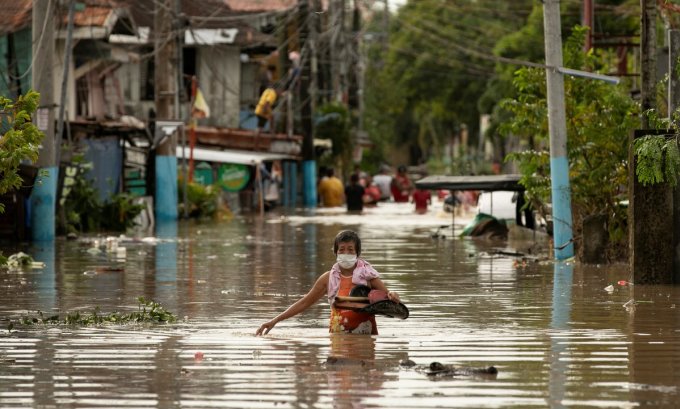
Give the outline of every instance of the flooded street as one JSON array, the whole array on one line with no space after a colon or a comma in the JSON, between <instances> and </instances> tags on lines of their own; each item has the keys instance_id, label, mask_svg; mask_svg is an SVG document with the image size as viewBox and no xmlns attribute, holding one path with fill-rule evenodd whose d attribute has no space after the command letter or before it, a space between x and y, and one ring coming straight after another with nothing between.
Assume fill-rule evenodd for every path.
<instances>
[{"instance_id":1,"label":"flooded street","mask_svg":"<svg viewBox=\"0 0 680 409\"><path fill-rule=\"evenodd\" d=\"M387 204L364 215L347 215L340 209L238 218L220 223L183 222L159 228L156 240L129 239L118 244L126 248L124 259L105 252L92 254L92 240L58 241L51 245L2 249L6 255L21 249L47 265L46 269L0 274L0 407L73 408L108 407L142 408L219 407L244 408L426 408L627 407L672 408L680 399L680 287L621 286L616 282L629 279L626 266L588 267L521 260L495 251L525 251L532 242L512 242L512 248L451 237L450 229L443 229L446 239L432 237L439 226L451 223L451 217L434 210L423 216L412 214L412 205ZM398 292L411 313L406 321L378 316L379 336L328 335L329 306L322 301L301 315L278 324L266 337L254 337L256 329L302 296L333 263L332 242L338 230L355 229L362 239L362 256L377 268L390 290ZM98 305L102 313L136 310L138 296L156 301L180 318L175 324L107 325L94 327L20 326L8 333L8 321L28 315L91 311ZM424 367L434 361L458 367L497 367L498 375L428 376L425 372L399 365L407 358Z\"/></svg>"}]
</instances>

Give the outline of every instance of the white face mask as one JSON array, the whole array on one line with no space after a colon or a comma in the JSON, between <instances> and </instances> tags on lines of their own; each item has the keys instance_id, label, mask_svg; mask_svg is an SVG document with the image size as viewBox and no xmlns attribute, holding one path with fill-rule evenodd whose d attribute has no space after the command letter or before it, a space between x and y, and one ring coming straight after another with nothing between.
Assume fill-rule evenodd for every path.
<instances>
[{"instance_id":1,"label":"white face mask","mask_svg":"<svg viewBox=\"0 0 680 409\"><path fill-rule=\"evenodd\" d=\"M353 268L357 261L357 256L354 254L337 254L337 262L340 266L341 268L348 269Z\"/></svg>"}]
</instances>

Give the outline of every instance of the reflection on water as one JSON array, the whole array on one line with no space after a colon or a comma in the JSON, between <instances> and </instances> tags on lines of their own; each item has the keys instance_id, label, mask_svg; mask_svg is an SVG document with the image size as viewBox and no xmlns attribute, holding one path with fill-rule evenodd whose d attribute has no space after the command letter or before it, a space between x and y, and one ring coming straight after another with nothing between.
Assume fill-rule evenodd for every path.
<instances>
[{"instance_id":1,"label":"reflection on water","mask_svg":"<svg viewBox=\"0 0 680 409\"><path fill-rule=\"evenodd\" d=\"M126 255L92 251L94 238L21 248L48 265L44 270L0 273L0 323L5 329L9 319L37 312L91 311L97 305L103 312L136 310L139 295L157 301L181 318L177 325L23 328L0 334L0 407L203 407L266 408L599 407L675 407L679 397L680 343L679 317L680 292L677 288L621 286L616 283L629 277L625 266L595 267L530 261L525 263L494 251L514 249L452 237L432 239L433 231L452 220L434 210L423 216L412 214L411 206L390 204L350 217L340 209L239 219L220 224L183 223L158 227L156 238L121 240ZM379 270L389 288L398 291L412 313L406 321L379 317L380 336L328 335L328 305L320 303L301 315L278 324L267 337L253 337L255 329L303 295L333 262L332 241L338 229L355 228L363 239L363 256ZM497 378L461 377L429 379L425 374L399 366L407 358L422 366L434 361L465 367L497 366ZM603 290L614 283L614 292ZM20 250L7 247L5 254Z\"/></svg>"}]
</instances>

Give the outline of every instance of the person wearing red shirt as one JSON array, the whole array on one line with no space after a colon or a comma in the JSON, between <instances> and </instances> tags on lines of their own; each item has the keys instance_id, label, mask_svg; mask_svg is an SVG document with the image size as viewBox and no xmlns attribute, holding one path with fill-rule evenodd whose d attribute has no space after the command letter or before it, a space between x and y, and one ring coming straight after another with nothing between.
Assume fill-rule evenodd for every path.
<instances>
[{"instance_id":1,"label":"person wearing red shirt","mask_svg":"<svg viewBox=\"0 0 680 409\"><path fill-rule=\"evenodd\" d=\"M423 214L427 212L428 204L431 204L431 192L428 190L417 189L413 194L413 200L412 200L415 205L415 212L419 214Z\"/></svg>"},{"instance_id":2,"label":"person wearing red shirt","mask_svg":"<svg viewBox=\"0 0 680 409\"><path fill-rule=\"evenodd\" d=\"M392 180L391 187L391 191L395 202L408 202L410 194L413 189L413 185L406 173L406 166L402 165L398 167L397 173Z\"/></svg>"}]
</instances>

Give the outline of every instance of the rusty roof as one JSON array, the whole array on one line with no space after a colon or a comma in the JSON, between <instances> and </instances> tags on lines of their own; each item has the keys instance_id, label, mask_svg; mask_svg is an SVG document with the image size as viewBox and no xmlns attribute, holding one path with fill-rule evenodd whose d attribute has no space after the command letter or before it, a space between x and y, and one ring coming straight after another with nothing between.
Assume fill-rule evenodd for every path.
<instances>
[{"instance_id":1,"label":"rusty roof","mask_svg":"<svg viewBox=\"0 0 680 409\"><path fill-rule=\"evenodd\" d=\"M74 14L74 26L77 27L103 26L113 9L112 7L92 6L88 6L82 11L76 11ZM64 16L63 20L67 20L67 16Z\"/></svg>"},{"instance_id":2,"label":"rusty roof","mask_svg":"<svg viewBox=\"0 0 680 409\"><path fill-rule=\"evenodd\" d=\"M15 32L31 24L32 16L32 0L0 0L0 34L11 32ZM100 27L105 26L112 13L116 9L121 5L120 0L86 0L81 2L87 6L82 10L77 10L74 14L74 27ZM67 10L66 6L61 6L57 12L63 27L67 25ZM60 4L55 1L51 4ZM54 9L51 13L55 13Z\"/></svg>"},{"instance_id":3,"label":"rusty roof","mask_svg":"<svg viewBox=\"0 0 680 409\"><path fill-rule=\"evenodd\" d=\"M245 21L234 18L239 16L243 17L249 14L268 12L282 12L290 9L297 4L297 0L195 0L193 1L182 1L182 13L186 15L192 27L197 28L237 28L239 32L236 39L235 44L243 46L250 46L258 44L269 45L275 44L275 39L250 25ZM121 8L128 10L134 22L138 27L142 26L153 27L153 19L156 0L81 0L86 6L84 10L78 11L74 14L74 26L79 27L102 27L108 23L112 14L116 9ZM0 0L0 34L17 31L30 25L32 17L32 0ZM64 27L67 21L67 14L64 6L59 12L61 21Z\"/></svg>"},{"instance_id":4,"label":"rusty roof","mask_svg":"<svg viewBox=\"0 0 680 409\"><path fill-rule=\"evenodd\" d=\"M0 14L0 35L17 31L29 25L31 20L32 12L32 0L0 0L0 10L3 10Z\"/></svg>"}]
</instances>

